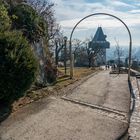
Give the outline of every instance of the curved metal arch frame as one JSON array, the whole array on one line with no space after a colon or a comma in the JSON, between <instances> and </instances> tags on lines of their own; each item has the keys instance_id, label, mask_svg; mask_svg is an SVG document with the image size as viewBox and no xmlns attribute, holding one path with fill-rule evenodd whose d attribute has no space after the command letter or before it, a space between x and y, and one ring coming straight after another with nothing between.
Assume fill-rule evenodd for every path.
<instances>
[{"instance_id":1,"label":"curved metal arch frame","mask_svg":"<svg viewBox=\"0 0 140 140\"><path fill-rule=\"evenodd\" d=\"M132 38L131 33L128 27L125 22L116 16L112 15L113 14L103 13L93 13L95 14L91 14L83 18L78 22L77 23L72 30L72 31L70 35L70 43L69 41L70 45L69 43L70 49L70 77L72 80L73 76L73 71L72 56L72 42L71 44L72 40L72 37L75 30L78 25L84 20L92 16L102 15L106 15L114 18L118 20L124 25L128 32L129 36L129 61L128 76L128 80L130 80L130 76L131 62L131 58L132 44Z\"/></svg>"}]
</instances>

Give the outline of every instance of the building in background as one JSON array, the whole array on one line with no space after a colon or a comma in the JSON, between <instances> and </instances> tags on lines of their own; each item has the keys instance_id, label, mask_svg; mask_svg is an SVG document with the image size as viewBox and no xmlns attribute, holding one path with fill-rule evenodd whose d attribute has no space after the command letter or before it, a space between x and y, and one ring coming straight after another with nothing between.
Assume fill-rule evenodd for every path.
<instances>
[{"instance_id":1,"label":"building in background","mask_svg":"<svg viewBox=\"0 0 140 140\"><path fill-rule=\"evenodd\" d=\"M106 39L107 36L103 33L102 27L98 27L98 28L92 40L92 41L89 42L89 47L88 45L89 49L91 49L93 51L93 55L95 51L97 52L94 57L95 57L95 60L94 65L98 66L103 65L107 64L106 63L106 49L109 49L110 48L110 44Z\"/></svg>"}]
</instances>

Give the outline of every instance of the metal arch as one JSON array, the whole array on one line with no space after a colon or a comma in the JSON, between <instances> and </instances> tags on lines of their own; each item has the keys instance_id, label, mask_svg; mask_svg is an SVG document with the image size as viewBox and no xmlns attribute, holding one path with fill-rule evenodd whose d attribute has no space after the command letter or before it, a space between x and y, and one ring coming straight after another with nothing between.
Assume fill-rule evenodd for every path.
<instances>
[{"instance_id":1,"label":"metal arch","mask_svg":"<svg viewBox=\"0 0 140 140\"><path fill-rule=\"evenodd\" d=\"M101 15L105 15L110 16L118 20L122 23L123 23L123 24L126 28L128 32L129 36L129 41L130 39L129 46L129 61L128 76L128 80L130 80L130 76L131 62L131 58L132 44L132 38L131 33L128 27L125 22L116 16L112 15L113 14L103 13L93 13L95 14L91 14L83 18L78 22L77 23L72 30L71 34L70 35L70 43L69 41L70 45L70 78L73 78L73 70L72 66L73 68L72 64L73 66L72 61L72 45L71 47L72 44L71 43L73 34L76 28L81 22L87 18L91 17L92 16Z\"/></svg>"}]
</instances>

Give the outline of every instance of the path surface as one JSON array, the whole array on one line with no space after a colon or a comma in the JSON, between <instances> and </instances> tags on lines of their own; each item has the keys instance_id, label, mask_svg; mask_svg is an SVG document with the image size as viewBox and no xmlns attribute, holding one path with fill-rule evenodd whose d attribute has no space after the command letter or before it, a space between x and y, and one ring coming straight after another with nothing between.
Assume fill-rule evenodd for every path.
<instances>
[{"instance_id":1,"label":"path surface","mask_svg":"<svg viewBox=\"0 0 140 140\"><path fill-rule=\"evenodd\" d=\"M70 101L64 100L58 97L50 97L31 104L23 108L19 111L13 114L6 120L1 124L0 129L0 140L114 140L123 133L127 126L127 114L129 109L130 95L128 89L127 79L127 75L121 75L114 78L109 76L109 71L103 71L92 77L86 81L81 85L73 90L72 93L68 94L65 98L72 100ZM87 106L81 103L87 103ZM74 103L78 100L77 104Z\"/></svg>"},{"instance_id":2,"label":"path surface","mask_svg":"<svg viewBox=\"0 0 140 140\"><path fill-rule=\"evenodd\" d=\"M89 103L98 105L111 108L114 109L125 112L128 112L129 110L129 106L130 100L128 87L127 80L127 75L123 74L124 75L117 75L119 76L113 75L113 76L108 74L108 71L103 71L91 78L80 86L75 89L72 94L69 94L68 97Z\"/></svg>"}]
</instances>

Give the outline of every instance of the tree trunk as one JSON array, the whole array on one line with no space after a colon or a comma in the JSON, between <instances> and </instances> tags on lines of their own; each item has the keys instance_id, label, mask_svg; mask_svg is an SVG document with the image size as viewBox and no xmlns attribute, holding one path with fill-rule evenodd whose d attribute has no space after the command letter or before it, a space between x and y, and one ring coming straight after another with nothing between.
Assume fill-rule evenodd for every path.
<instances>
[{"instance_id":1,"label":"tree trunk","mask_svg":"<svg viewBox=\"0 0 140 140\"><path fill-rule=\"evenodd\" d=\"M88 65L90 69L91 66L91 60L92 59L88 58L88 62L89 64Z\"/></svg>"},{"instance_id":2,"label":"tree trunk","mask_svg":"<svg viewBox=\"0 0 140 140\"><path fill-rule=\"evenodd\" d=\"M58 65L58 53L54 54L56 55L55 58L55 65Z\"/></svg>"},{"instance_id":3,"label":"tree trunk","mask_svg":"<svg viewBox=\"0 0 140 140\"><path fill-rule=\"evenodd\" d=\"M58 45L56 41L55 43L56 46L55 51L55 64L57 67L58 63Z\"/></svg>"}]
</instances>

